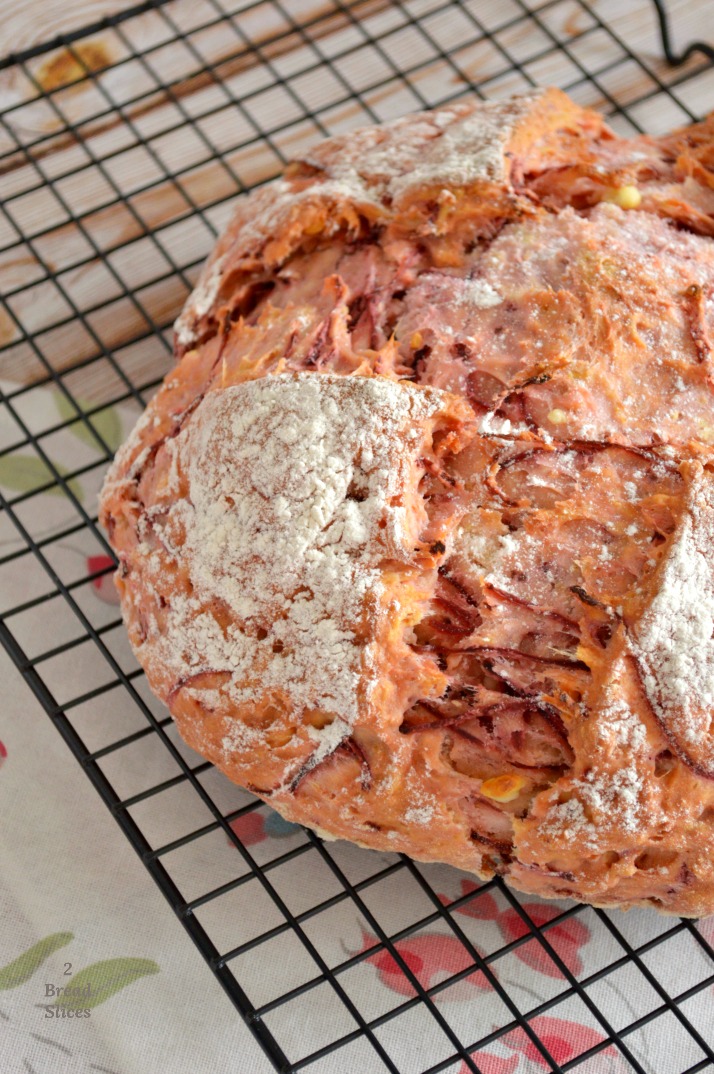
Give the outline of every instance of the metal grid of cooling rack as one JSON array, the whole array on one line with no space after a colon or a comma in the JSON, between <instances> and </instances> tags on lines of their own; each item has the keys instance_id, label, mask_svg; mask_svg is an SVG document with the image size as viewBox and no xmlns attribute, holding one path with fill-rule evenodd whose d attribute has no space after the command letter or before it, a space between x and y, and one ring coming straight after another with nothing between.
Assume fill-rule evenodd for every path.
<instances>
[{"instance_id":1,"label":"metal grid of cooling rack","mask_svg":"<svg viewBox=\"0 0 714 1074\"><path fill-rule=\"evenodd\" d=\"M0 61L0 237L2 409L13 432L0 442L0 459L33 457L31 488L1 495L0 578L34 569L21 600L0 611L0 639L277 1070L346 1073L367 1067L403 1074L391 1048L395 1030L442 1040L439 1055L426 1047L409 1069L424 1074L485 1071L482 1049L519 1031L539 1065L554 1072L622 1070L662 1074L647 1043L663 1032L678 1039L679 1074L714 1068L711 1027L692 1021L687 1003L714 984L714 951L692 922L647 918L643 928L630 928L620 916L570 905L539 925L519 898L496 879L443 905L432 869L395 856L346 853L306 831L289 839L281 853L253 848L240 823L266 810L244 793L228 798L212 767L182 747L165 712L152 700L127 650L115 609L99 617L84 597L113 568L89 557L70 570L57 549L82 540L84 552L111 553L81 487L98 483L113 448L104 417L109 406L142 407L170 364L170 325L237 194L278 172L290 155L322 136L457 98L470 91L496 97L542 82L558 83L582 103L603 107L619 131L668 128L696 117L696 103L714 87L713 70L688 48L685 67L675 71L658 58L659 43L634 42L607 17L618 5L574 0L466 0L462 2L361 0L194 0L157 0L25 54ZM463 967L427 988L406 953L405 942L434 924L461 946ZM454 1023L439 1005L439 994L480 971L502 1006L498 1024ZM500 968L527 943L557 968L558 989L523 1002L505 982ZM511 940L481 952L458 912L490 891L519 924ZM391 1009L365 1010L349 976L380 951L406 983ZM560 1061L537 1019L562 1010L575 1003L598 1031L598 1042ZM552 930L574 918L587 919L608 954L597 969L578 975L562 956ZM192 891L185 863L217 833L231 849L231 866L221 884ZM364 950L327 949L332 910L350 903L373 939ZM684 936L704 968L683 988L664 973L669 941ZM628 989L649 992L649 1003L625 1016L606 1004L602 987L624 973ZM271 995L261 994L259 965L279 939L295 950ZM266 926L246 937L225 927L240 917L241 898L264 905ZM67 428L82 434L82 465L62 466L52 445ZM326 878L308 904L297 905L289 893L305 863ZM121 787L116 759L142 755L142 789ZM37 498L51 489L61 494L63 517L38 523ZM182 816L180 835L156 837L151 817ZM56 402L54 419L35 403L50 390ZM67 695L66 668L76 663L74 689ZM380 894L402 906L386 916ZM94 715L111 713L98 732ZM297 980L298 953L308 968ZM230 911L211 915L231 897Z\"/></svg>"}]
</instances>

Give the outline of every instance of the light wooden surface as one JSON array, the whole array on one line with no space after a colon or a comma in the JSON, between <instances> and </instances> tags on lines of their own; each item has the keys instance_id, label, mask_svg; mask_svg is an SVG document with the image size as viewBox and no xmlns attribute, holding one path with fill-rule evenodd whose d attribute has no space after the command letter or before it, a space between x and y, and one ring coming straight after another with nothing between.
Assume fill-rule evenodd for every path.
<instances>
[{"instance_id":1,"label":"light wooden surface","mask_svg":"<svg viewBox=\"0 0 714 1074\"><path fill-rule=\"evenodd\" d=\"M590 6L643 61L650 73L626 57L617 42L597 28L581 5L567 0L544 9L541 27L522 20L497 32L495 42L482 37L457 6L423 0L423 31L407 26L400 8L386 0L366 0L356 8L360 23L325 0L294 0L289 9L310 28L304 34L268 3L218 21L215 0L177 0L159 12L153 11L64 48L0 73L0 110L9 108L0 127L0 192L12 223L0 216L0 288L10 312L0 310L0 377L26 383L47 375L28 336L33 336L47 363L63 371L107 348L125 374L140 384L157 378L170 364L166 347L151 332L151 325L169 326L240 190L279 172L279 154L289 157L325 135L409 111L467 91L467 80L483 83L486 96L502 96L528 87L528 80L568 86L578 102L608 110L613 97L625 106L688 72L670 70L662 59L650 0L600 0ZM25 48L129 5L123 0L32 0L24 4L0 0L1 51ZM103 403L127 390L105 360L68 375L68 384L82 398ZM686 112L662 93L632 109L636 122L655 133L687 121ZM709 0L673 0L669 4L678 44L706 33L704 8L714 9ZM678 89L681 104L700 114L714 107L714 71L710 68ZM470 7L491 30L520 15L516 1L481 0ZM394 73L411 67L411 93ZM509 68L509 59L523 63L526 77ZM570 56L554 48L552 36L568 45ZM224 10L235 11L239 0L221 0ZM363 93L363 105L350 98L350 87ZM632 129L619 117L613 124L624 133ZM452 57L441 58L428 37ZM703 61L694 59L687 70L701 69ZM588 82L582 72L604 72ZM382 38L381 51L366 36Z\"/></svg>"},{"instance_id":2,"label":"light wooden surface","mask_svg":"<svg viewBox=\"0 0 714 1074\"><path fill-rule=\"evenodd\" d=\"M23 0L0 0L0 58L10 53L18 53L50 40L61 34L69 33L135 6L138 0Z\"/></svg>"}]
</instances>

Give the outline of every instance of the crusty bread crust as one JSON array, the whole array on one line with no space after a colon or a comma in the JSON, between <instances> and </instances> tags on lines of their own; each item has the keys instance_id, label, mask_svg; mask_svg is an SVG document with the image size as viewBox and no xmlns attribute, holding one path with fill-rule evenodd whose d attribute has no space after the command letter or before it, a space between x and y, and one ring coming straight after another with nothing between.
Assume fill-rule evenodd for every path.
<instances>
[{"instance_id":1,"label":"crusty bread crust","mask_svg":"<svg viewBox=\"0 0 714 1074\"><path fill-rule=\"evenodd\" d=\"M120 560L117 582L130 639L154 691L166 702L186 742L289 818L338 837L506 879L524 891L611 906L647 905L691 916L714 912L714 417L712 403L714 181L711 122L660 139L616 139L598 116L551 89L493 105L468 101L322 143L278 180L243 198L176 324L177 363L109 470L100 513Z\"/></svg>"}]
</instances>

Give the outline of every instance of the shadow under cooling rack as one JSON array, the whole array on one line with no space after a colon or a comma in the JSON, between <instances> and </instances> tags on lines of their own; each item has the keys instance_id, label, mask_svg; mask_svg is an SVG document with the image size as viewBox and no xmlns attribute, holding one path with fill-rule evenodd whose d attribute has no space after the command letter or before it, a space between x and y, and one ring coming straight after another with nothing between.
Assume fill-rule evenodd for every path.
<instances>
[{"instance_id":1,"label":"shadow under cooling rack","mask_svg":"<svg viewBox=\"0 0 714 1074\"><path fill-rule=\"evenodd\" d=\"M277 1070L333 1074L386 1070L394 1074L507 1072L519 1056L535 1070L661 1074L664 1042L674 1043L678 1074L714 1068L711 1019L701 1015L714 982L712 935L694 924L634 912L625 917L570 904L543 905L514 894L498 881L478 885L451 869L363 851L284 824L183 745L134 661L106 585L114 564L93 507L107 462L171 363L171 324L239 193L279 173L285 161L322 137L456 99L471 91L493 98L545 83L561 85L580 103L604 109L618 133L664 130L693 119L714 85L714 70L695 53L676 71L664 61L652 6L555 0L530 6L518 0L388 3L384 0L274 0L230 5L227 0L154 2L1 64L8 74L0 84L0 379L0 481L4 511L0 521L0 639ZM694 4L667 4L680 51L700 33ZM435 937L448 956L439 975L424 976L419 953ZM537 987L521 972L538 965ZM375 976L392 987L372 988Z\"/></svg>"}]
</instances>

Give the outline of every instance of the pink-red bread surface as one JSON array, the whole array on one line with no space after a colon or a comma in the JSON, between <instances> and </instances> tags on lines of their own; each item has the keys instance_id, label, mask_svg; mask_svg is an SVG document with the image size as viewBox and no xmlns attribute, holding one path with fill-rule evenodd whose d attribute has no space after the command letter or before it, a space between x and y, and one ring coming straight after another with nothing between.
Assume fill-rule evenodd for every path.
<instances>
[{"instance_id":1,"label":"pink-red bread surface","mask_svg":"<svg viewBox=\"0 0 714 1074\"><path fill-rule=\"evenodd\" d=\"M551 90L502 103L464 102L322 143L274 182L242 199L176 325L176 364L114 462L102 493L101 516L119 560L117 582L131 642L149 680L190 745L287 817L327 834L492 876L496 872L523 891L610 906L644 904L687 915L714 913L714 124L706 122L662 139L614 137L601 118Z\"/></svg>"}]
</instances>

